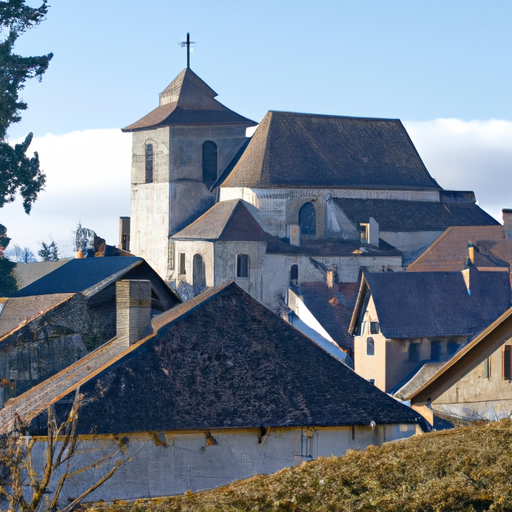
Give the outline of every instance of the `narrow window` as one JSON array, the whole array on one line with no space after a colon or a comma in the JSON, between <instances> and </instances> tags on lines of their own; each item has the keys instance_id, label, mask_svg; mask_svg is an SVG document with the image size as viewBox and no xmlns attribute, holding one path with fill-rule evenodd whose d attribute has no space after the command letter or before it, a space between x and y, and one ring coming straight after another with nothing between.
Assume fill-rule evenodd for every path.
<instances>
[{"instance_id":1,"label":"narrow window","mask_svg":"<svg viewBox=\"0 0 512 512\"><path fill-rule=\"evenodd\" d=\"M439 361L441 356L441 342L439 341L432 341L431 344L431 360L435 361Z\"/></svg>"},{"instance_id":2,"label":"narrow window","mask_svg":"<svg viewBox=\"0 0 512 512\"><path fill-rule=\"evenodd\" d=\"M367 343L366 352L368 356L373 356L375 353L375 345L374 340L372 337L368 337L367 339Z\"/></svg>"},{"instance_id":3,"label":"narrow window","mask_svg":"<svg viewBox=\"0 0 512 512\"><path fill-rule=\"evenodd\" d=\"M193 258L193 285L204 287L206 286L205 273L205 268L202 256L196 253Z\"/></svg>"},{"instance_id":4,"label":"narrow window","mask_svg":"<svg viewBox=\"0 0 512 512\"><path fill-rule=\"evenodd\" d=\"M409 357L409 361L414 362L419 362L420 356L420 344L418 343L410 343L409 348L409 354L408 352Z\"/></svg>"},{"instance_id":5,"label":"narrow window","mask_svg":"<svg viewBox=\"0 0 512 512\"><path fill-rule=\"evenodd\" d=\"M290 277L290 284L293 285L297 285L298 283L298 265L295 264L291 266Z\"/></svg>"},{"instance_id":6,"label":"narrow window","mask_svg":"<svg viewBox=\"0 0 512 512\"><path fill-rule=\"evenodd\" d=\"M153 165L154 161L153 144L147 143L145 147L145 183L153 183Z\"/></svg>"},{"instance_id":7,"label":"narrow window","mask_svg":"<svg viewBox=\"0 0 512 512\"><path fill-rule=\"evenodd\" d=\"M249 259L248 255L243 254L239 254L238 256L237 254L237 277L242 278L248 278L249 276Z\"/></svg>"},{"instance_id":8,"label":"narrow window","mask_svg":"<svg viewBox=\"0 0 512 512\"><path fill-rule=\"evenodd\" d=\"M182 275L186 274L185 259L185 253L180 253L179 256L179 274L183 274Z\"/></svg>"},{"instance_id":9,"label":"narrow window","mask_svg":"<svg viewBox=\"0 0 512 512\"><path fill-rule=\"evenodd\" d=\"M174 270L175 268L175 245L173 241L169 239L168 251L169 270Z\"/></svg>"},{"instance_id":10,"label":"narrow window","mask_svg":"<svg viewBox=\"0 0 512 512\"><path fill-rule=\"evenodd\" d=\"M202 154L203 176L203 182L208 185L212 185L216 181L217 177L217 145L212 141L204 141L202 148Z\"/></svg>"},{"instance_id":11,"label":"narrow window","mask_svg":"<svg viewBox=\"0 0 512 512\"><path fill-rule=\"evenodd\" d=\"M370 334L378 334L379 332L379 323L377 322L370 322Z\"/></svg>"},{"instance_id":12,"label":"narrow window","mask_svg":"<svg viewBox=\"0 0 512 512\"><path fill-rule=\"evenodd\" d=\"M491 375L491 365L490 356L483 361L483 377L489 379Z\"/></svg>"},{"instance_id":13,"label":"narrow window","mask_svg":"<svg viewBox=\"0 0 512 512\"><path fill-rule=\"evenodd\" d=\"M310 202L303 205L299 212L299 223L301 230L301 234L310 235L316 235L316 211L314 205Z\"/></svg>"},{"instance_id":14,"label":"narrow window","mask_svg":"<svg viewBox=\"0 0 512 512\"><path fill-rule=\"evenodd\" d=\"M510 345L506 345L502 347L502 376L503 380L512 380L512 369L511 360L512 350Z\"/></svg>"}]
</instances>

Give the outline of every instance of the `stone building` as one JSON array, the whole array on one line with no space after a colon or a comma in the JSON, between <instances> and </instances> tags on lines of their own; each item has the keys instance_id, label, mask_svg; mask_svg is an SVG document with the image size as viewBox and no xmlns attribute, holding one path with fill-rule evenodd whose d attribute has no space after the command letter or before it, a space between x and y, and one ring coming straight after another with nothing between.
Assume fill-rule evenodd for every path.
<instances>
[{"instance_id":1,"label":"stone building","mask_svg":"<svg viewBox=\"0 0 512 512\"><path fill-rule=\"evenodd\" d=\"M95 350L116 335L116 282L121 279L147 279L151 283L152 297L149 305L153 316L182 302L176 294L143 259L135 257L108 257L69 260L17 292L7 300L0 316L0 407L10 398L17 396Z\"/></svg>"},{"instance_id":2,"label":"stone building","mask_svg":"<svg viewBox=\"0 0 512 512\"><path fill-rule=\"evenodd\" d=\"M451 225L497 225L496 221L477 206L473 192L445 191L429 174L401 122L393 119L373 119L270 111L263 119L250 139L245 136L246 129L255 123L229 110L214 99L215 93L187 67L161 95L159 108L123 130L133 133L131 251L147 259L165 280L178 289L184 285L200 288L235 281L253 296L280 313L291 283L326 282L328 273L333 272L338 283L356 283L361 269L402 271L408 255L426 247ZM228 242L221 232L232 220L230 214L236 216L237 236ZM235 205L235 199L244 201L245 209ZM255 221L261 227L255 240Z\"/></svg>"},{"instance_id":3,"label":"stone building","mask_svg":"<svg viewBox=\"0 0 512 512\"><path fill-rule=\"evenodd\" d=\"M246 129L257 124L237 114L215 100L216 93L190 69L186 68L160 95L160 103L157 108L136 122L124 128L123 132L132 132L132 179L130 251L142 257L166 280L172 280L173 250L168 237L183 228L213 206L217 197L210 189L221 173L231 164L246 141Z\"/></svg>"},{"instance_id":4,"label":"stone building","mask_svg":"<svg viewBox=\"0 0 512 512\"><path fill-rule=\"evenodd\" d=\"M421 415L377 389L232 283L221 287L212 288L152 319L146 311L145 320L148 329L140 329L130 342L126 316L118 314L117 336L103 347L119 346L120 352L109 359L103 350L93 352L74 365L72 372L61 372L9 403L0 412L0 426L3 433L13 424L16 412L30 422L30 433L35 436L44 434L46 426L44 410L53 403L57 416L63 418L78 386L85 397L79 413L78 432L82 435L81 454L73 463L81 467L91 462L91 452L97 459L117 451L111 463L137 451L133 460L89 496L89 500L132 499L176 494L210 488L259 473L268 473L321 456L340 455L349 450L411 436L430 428ZM63 496L77 496L101 475L101 470L91 469L68 480ZM144 292L135 299L144 303ZM127 303L117 303L121 311Z\"/></svg>"}]
</instances>

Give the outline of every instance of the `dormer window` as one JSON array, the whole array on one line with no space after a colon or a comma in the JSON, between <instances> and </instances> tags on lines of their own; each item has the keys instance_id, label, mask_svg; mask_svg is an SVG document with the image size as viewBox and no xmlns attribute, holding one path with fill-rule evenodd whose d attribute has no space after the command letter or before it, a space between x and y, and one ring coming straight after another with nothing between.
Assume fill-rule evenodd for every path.
<instances>
[{"instance_id":1,"label":"dormer window","mask_svg":"<svg viewBox=\"0 0 512 512\"><path fill-rule=\"evenodd\" d=\"M240 254L238 255L237 256L237 275L236 273L237 278L248 278L249 276L249 256L244 254Z\"/></svg>"}]
</instances>

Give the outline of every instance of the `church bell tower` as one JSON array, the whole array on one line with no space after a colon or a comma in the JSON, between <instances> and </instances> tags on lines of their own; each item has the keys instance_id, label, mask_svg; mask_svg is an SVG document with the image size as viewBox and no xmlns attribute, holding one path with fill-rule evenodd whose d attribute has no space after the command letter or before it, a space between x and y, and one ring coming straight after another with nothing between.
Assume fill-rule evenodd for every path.
<instances>
[{"instance_id":1,"label":"church bell tower","mask_svg":"<svg viewBox=\"0 0 512 512\"><path fill-rule=\"evenodd\" d=\"M247 139L245 130L256 123L230 110L215 99L217 94L187 66L160 95L159 106L141 119L123 129L123 131L132 133L131 211L130 252L146 259L164 280L168 280L174 265L174 252L170 244L169 237L186 226L208 210L215 202L215 195L211 190L212 186L225 170L236 158Z\"/></svg>"}]
</instances>

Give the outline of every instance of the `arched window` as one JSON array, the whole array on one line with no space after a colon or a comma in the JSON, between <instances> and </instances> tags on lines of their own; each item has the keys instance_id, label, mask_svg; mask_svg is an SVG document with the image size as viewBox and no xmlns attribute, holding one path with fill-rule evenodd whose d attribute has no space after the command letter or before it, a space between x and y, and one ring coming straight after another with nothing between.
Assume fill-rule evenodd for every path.
<instances>
[{"instance_id":1,"label":"arched window","mask_svg":"<svg viewBox=\"0 0 512 512\"><path fill-rule=\"evenodd\" d=\"M193 257L193 285L198 286L205 287L206 285L205 272L205 268L202 256L196 253Z\"/></svg>"},{"instance_id":2,"label":"arched window","mask_svg":"<svg viewBox=\"0 0 512 512\"><path fill-rule=\"evenodd\" d=\"M298 283L298 265L295 264L291 266L290 275L290 284L293 285L297 285Z\"/></svg>"},{"instance_id":3,"label":"arched window","mask_svg":"<svg viewBox=\"0 0 512 512\"><path fill-rule=\"evenodd\" d=\"M314 205L310 202L303 205L299 212L299 223L301 230L301 234L308 235L316 235L316 211Z\"/></svg>"},{"instance_id":4,"label":"arched window","mask_svg":"<svg viewBox=\"0 0 512 512\"><path fill-rule=\"evenodd\" d=\"M374 339L371 337L367 337L367 347L366 351L368 356L373 356L375 353L375 346Z\"/></svg>"},{"instance_id":5,"label":"arched window","mask_svg":"<svg viewBox=\"0 0 512 512\"><path fill-rule=\"evenodd\" d=\"M154 153L153 144L149 143L146 143L145 148L145 183L152 183L153 181Z\"/></svg>"},{"instance_id":6,"label":"arched window","mask_svg":"<svg viewBox=\"0 0 512 512\"><path fill-rule=\"evenodd\" d=\"M249 276L249 256L244 254L240 254L238 255L237 256L237 274L236 274L238 278L248 278Z\"/></svg>"},{"instance_id":7,"label":"arched window","mask_svg":"<svg viewBox=\"0 0 512 512\"><path fill-rule=\"evenodd\" d=\"M208 185L213 184L217 178L217 145L212 141L204 141L202 148L202 156L203 178L203 182Z\"/></svg>"}]
</instances>

